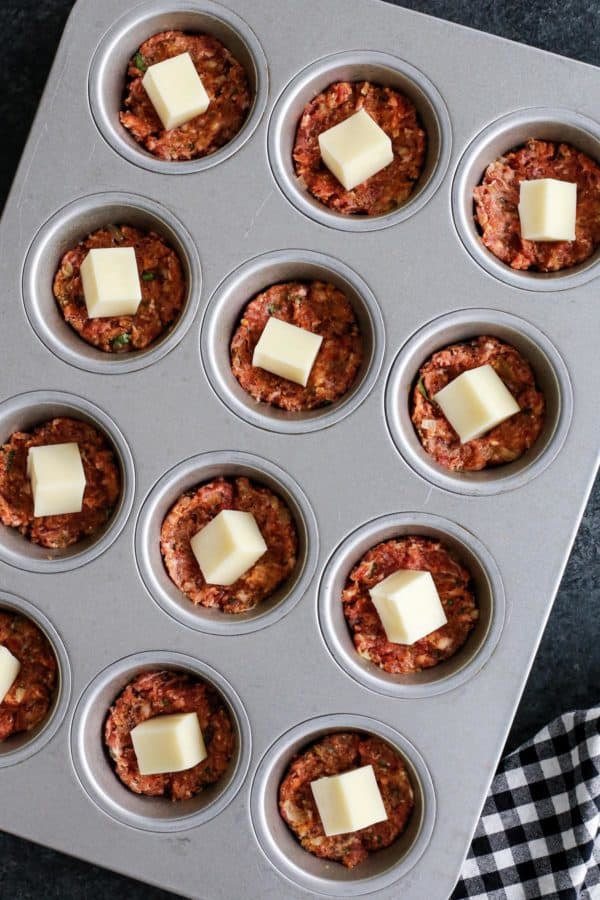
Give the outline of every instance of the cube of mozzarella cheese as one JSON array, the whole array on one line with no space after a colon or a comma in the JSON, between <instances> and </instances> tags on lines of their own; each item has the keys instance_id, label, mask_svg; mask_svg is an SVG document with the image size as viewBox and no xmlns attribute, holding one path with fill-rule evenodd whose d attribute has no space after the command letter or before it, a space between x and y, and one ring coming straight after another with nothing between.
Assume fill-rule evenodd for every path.
<instances>
[{"instance_id":1,"label":"cube of mozzarella cheese","mask_svg":"<svg viewBox=\"0 0 600 900\"><path fill-rule=\"evenodd\" d=\"M463 443L480 437L511 416L519 412L520 408L515 399L491 365L487 364L462 373L432 397L438 405Z\"/></svg>"},{"instance_id":2,"label":"cube of mozzarella cheese","mask_svg":"<svg viewBox=\"0 0 600 900\"><path fill-rule=\"evenodd\" d=\"M197 714L193 713L162 715L145 721L136 726L130 733L138 765L141 775L150 775L184 771L195 766L207 757L207 753Z\"/></svg>"},{"instance_id":3,"label":"cube of mozzarella cheese","mask_svg":"<svg viewBox=\"0 0 600 900\"><path fill-rule=\"evenodd\" d=\"M311 789L326 836L330 836L357 831L388 819L372 765L367 765L335 776L326 776L311 782Z\"/></svg>"},{"instance_id":4,"label":"cube of mozzarella cheese","mask_svg":"<svg viewBox=\"0 0 600 900\"><path fill-rule=\"evenodd\" d=\"M363 108L350 117L321 133L318 138L321 157L324 163L347 191L351 190L390 164L394 157L391 139Z\"/></svg>"},{"instance_id":5,"label":"cube of mozzarella cheese","mask_svg":"<svg viewBox=\"0 0 600 900\"><path fill-rule=\"evenodd\" d=\"M27 474L31 482L34 501L34 516L49 516L81 512L86 483L85 473L78 444L74 442L30 447L27 459Z\"/></svg>"},{"instance_id":6,"label":"cube of mozzarella cheese","mask_svg":"<svg viewBox=\"0 0 600 900\"><path fill-rule=\"evenodd\" d=\"M0 703L2 703L10 690L16 679L21 668L21 663L6 647L0 645Z\"/></svg>"},{"instance_id":7,"label":"cube of mozzarella cheese","mask_svg":"<svg viewBox=\"0 0 600 900\"><path fill-rule=\"evenodd\" d=\"M89 251L80 268L84 298L89 318L99 318L115 316L134 315L137 311L142 298L142 294L134 247L123 248L96 248Z\"/></svg>"},{"instance_id":8,"label":"cube of mozzarella cheese","mask_svg":"<svg viewBox=\"0 0 600 900\"><path fill-rule=\"evenodd\" d=\"M540 241L575 241L577 185L574 183L547 178L520 182L519 213L522 237L529 240Z\"/></svg>"},{"instance_id":9,"label":"cube of mozzarella cheese","mask_svg":"<svg viewBox=\"0 0 600 900\"><path fill-rule=\"evenodd\" d=\"M398 570L371 588L370 595L381 621L388 640L394 643L411 645L447 623L447 619L432 576L429 571Z\"/></svg>"},{"instance_id":10,"label":"cube of mozzarella cheese","mask_svg":"<svg viewBox=\"0 0 600 900\"><path fill-rule=\"evenodd\" d=\"M207 584L231 585L254 565L268 549L253 515L248 512L233 510L223 510L191 539L191 547Z\"/></svg>"},{"instance_id":11,"label":"cube of mozzarella cheese","mask_svg":"<svg viewBox=\"0 0 600 900\"><path fill-rule=\"evenodd\" d=\"M180 126L206 111L211 102L189 53L185 52L150 66L142 79L142 83L165 129L170 130Z\"/></svg>"},{"instance_id":12,"label":"cube of mozzarella cheese","mask_svg":"<svg viewBox=\"0 0 600 900\"><path fill-rule=\"evenodd\" d=\"M323 338L319 335L276 318L270 317L255 347L252 362L253 366L262 368L272 373L301 385L306 386L322 342Z\"/></svg>"}]
</instances>

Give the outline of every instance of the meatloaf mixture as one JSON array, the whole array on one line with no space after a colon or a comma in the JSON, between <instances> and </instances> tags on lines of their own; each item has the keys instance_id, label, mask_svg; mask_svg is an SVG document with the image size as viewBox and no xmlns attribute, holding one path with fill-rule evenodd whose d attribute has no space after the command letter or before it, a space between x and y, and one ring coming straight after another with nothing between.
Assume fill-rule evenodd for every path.
<instances>
[{"instance_id":1,"label":"meatloaf mixture","mask_svg":"<svg viewBox=\"0 0 600 900\"><path fill-rule=\"evenodd\" d=\"M186 284L181 262L175 251L158 235L125 225L119 226L109 225L96 231L64 254L54 279L53 292L64 319L88 344L108 353L124 353L145 349L171 328L181 313L185 302ZM140 280L142 299L135 315L89 318L84 298L80 271L82 263L91 249L134 247Z\"/></svg>"},{"instance_id":2,"label":"meatloaf mixture","mask_svg":"<svg viewBox=\"0 0 600 900\"><path fill-rule=\"evenodd\" d=\"M391 88L364 82L336 82L315 97L305 106L297 131L293 153L296 174L311 194L329 208L345 215L375 216L387 213L404 203L410 196L423 168L428 137L420 124L413 103L401 93ZM346 191L321 160L318 138L320 134L348 118L363 108L391 139L395 158L388 166L350 191Z\"/></svg>"},{"instance_id":3,"label":"meatloaf mixture","mask_svg":"<svg viewBox=\"0 0 600 900\"><path fill-rule=\"evenodd\" d=\"M413 790L402 756L385 741L375 736L351 732L332 734L320 739L294 759L288 768L279 788L279 808L282 817L300 841L303 848L318 857L339 862L349 868L353 868L366 860L369 854L387 847L394 842L406 827L414 805ZM388 818L384 821L354 832L329 837L325 835L310 784L321 777L336 775L367 765L372 765Z\"/></svg>"},{"instance_id":4,"label":"meatloaf mixture","mask_svg":"<svg viewBox=\"0 0 600 900\"><path fill-rule=\"evenodd\" d=\"M228 49L216 38L207 34L189 34L179 31L166 31L152 36L142 44L128 65L123 107L120 113L120 122L144 148L156 157L166 160L189 160L210 155L236 137L247 117L253 100L245 70ZM190 55L210 100L207 111L174 129L165 130L142 84L143 76L149 67L186 52Z\"/></svg>"},{"instance_id":5,"label":"meatloaf mixture","mask_svg":"<svg viewBox=\"0 0 600 900\"><path fill-rule=\"evenodd\" d=\"M343 610L358 654L388 672L396 674L408 674L432 667L455 654L466 641L480 614L472 588L470 573L440 541L418 536L409 536L381 543L369 550L351 572L342 595ZM400 569L430 571L432 576L448 621L445 625L411 645L389 642L369 593L372 587Z\"/></svg>"},{"instance_id":6,"label":"meatloaf mixture","mask_svg":"<svg viewBox=\"0 0 600 900\"><path fill-rule=\"evenodd\" d=\"M236 735L231 717L223 700L216 690L202 681L189 675L172 671L159 671L140 674L119 694L109 712L105 725L105 743L119 778L132 792L149 796L163 796L175 801L189 799L220 779L228 769L236 747ZM208 756L194 767L180 772L144 776L140 774L130 734L131 730L144 721L162 715L190 713L197 713Z\"/></svg>"},{"instance_id":7,"label":"meatloaf mixture","mask_svg":"<svg viewBox=\"0 0 600 900\"><path fill-rule=\"evenodd\" d=\"M328 405L341 398L354 383L363 358L363 341L352 306L343 292L332 284L319 281L307 282L289 282L272 286L251 300L245 308L231 343L231 364L233 373L241 385L253 398L290 411L309 410ZM252 365L253 353L270 315L274 317L322 336L323 340L308 380L306 387Z\"/></svg>"},{"instance_id":8,"label":"meatloaf mixture","mask_svg":"<svg viewBox=\"0 0 600 900\"><path fill-rule=\"evenodd\" d=\"M14 432L0 450L0 520L5 525L17 529L32 542L48 548L63 549L94 533L108 522L119 498L121 487L120 471L114 452L105 436L90 423L61 416L43 424L29 432ZM33 515L33 497L30 480L27 476L27 455L30 447L76 442L80 450L86 481L82 512L39 517Z\"/></svg>"},{"instance_id":9,"label":"meatloaf mixture","mask_svg":"<svg viewBox=\"0 0 600 900\"><path fill-rule=\"evenodd\" d=\"M453 471L473 471L514 461L533 445L543 428L545 413L544 396L537 387L531 366L514 347L490 336L482 336L472 340L451 345L433 354L421 367L418 380L413 390L411 418L424 449L439 464ZM520 411L495 427L482 436L462 444L457 434L432 397L461 373L486 364L490 364L519 404Z\"/></svg>"},{"instance_id":10,"label":"meatloaf mixture","mask_svg":"<svg viewBox=\"0 0 600 900\"><path fill-rule=\"evenodd\" d=\"M47 716L51 706L57 682L57 662L49 641L37 626L30 620L20 615L0 609L0 646L5 646L20 663L21 667L16 679L5 698L0 703L0 742L15 734L29 731L39 725Z\"/></svg>"},{"instance_id":11,"label":"meatloaf mixture","mask_svg":"<svg viewBox=\"0 0 600 900\"><path fill-rule=\"evenodd\" d=\"M531 139L522 146L497 159L488 166L481 183L474 191L476 221L481 229L483 243L494 255L514 269L550 272L569 268L587 259L600 244L600 165L588 156L569 144ZM521 181L549 178L577 183L576 239L572 241L531 241L522 238L518 208Z\"/></svg>"},{"instance_id":12,"label":"meatloaf mixture","mask_svg":"<svg viewBox=\"0 0 600 900\"><path fill-rule=\"evenodd\" d=\"M184 494L178 499L163 521L161 532L161 551L168 574L177 587L196 605L220 609L227 614L236 614L251 609L270 596L291 574L295 568L298 549L297 531L291 514L286 504L272 491L243 477L218 478ZM224 509L238 510L252 513L267 545L267 550L259 560L231 586L206 584L190 545L191 538Z\"/></svg>"}]
</instances>

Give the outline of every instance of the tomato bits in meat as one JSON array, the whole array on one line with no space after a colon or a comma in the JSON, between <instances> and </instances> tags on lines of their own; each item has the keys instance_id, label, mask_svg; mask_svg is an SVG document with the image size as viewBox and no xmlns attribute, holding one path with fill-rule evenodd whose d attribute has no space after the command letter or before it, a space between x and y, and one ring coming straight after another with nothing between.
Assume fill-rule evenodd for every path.
<instances>
[{"instance_id":1,"label":"tomato bits in meat","mask_svg":"<svg viewBox=\"0 0 600 900\"><path fill-rule=\"evenodd\" d=\"M391 88L364 82L336 82L312 99L305 107L298 126L293 152L293 159L297 176L315 198L334 211L346 215L376 216L390 212L408 200L423 170L427 145L427 136L419 122L415 106L405 95ZM321 160L318 136L361 110L365 110L391 140L394 157L389 165L352 190L347 191Z\"/></svg>"},{"instance_id":2,"label":"tomato bits in meat","mask_svg":"<svg viewBox=\"0 0 600 900\"><path fill-rule=\"evenodd\" d=\"M190 34L174 30L155 34L144 42L129 63L123 105L120 115L120 122L148 152L162 160L183 161L204 157L216 151L232 140L243 126L252 105L252 95L245 70L229 50L216 38L207 34ZM188 52L210 99L208 110L176 128L165 130L142 84L143 77L148 67Z\"/></svg>"},{"instance_id":3,"label":"tomato bits in meat","mask_svg":"<svg viewBox=\"0 0 600 900\"><path fill-rule=\"evenodd\" d=\"M391 845L406 828L414 806L414 793L402 755L385 741L373 735L340 732L323 737L297 756L288 767L279 789L279 808L281 816L299 840L303 848L317 857L338 862L349 868L353 868L364 862L370 854ZM352 833L329 836L325 835L310 784L321 777L336 775L367 765L372 765L388 819Z\"/></svg>"},{"instance_id":4,"label":"tomato bits in meat","mask_svg":"<svg viewBox=\"0 0 600 900\"><path fill-rule=\"evenodd\" d=\"M510 152L491 163L486 170L482 182L474 189L475 219L481 230L483 243L500 260L515 269L551 272L569 268L588 259L600 243L600 164L570 144L531 139L524 146ZM574 241L533 241L522 238L518 208L521 181L548 178L577 184L576 236Z\"/></svg>"},{"instance_id":5,"label":"tomato bits in meat","mask_svg":"<svg viewBox=\"0 0 600 900\"><path fill-rule=\"evenodd\" d=\"M439 464L453 471L474 471L511 462L519 458L535 443L543 428L545 417L545 405L544 396L537 386L532 368L516 348L492 336L482 336L475 339L451 345L433 354L420 368L418 381L413 389L411 401L411 419L424 449ZM481 437L462 444L458 436L432 397L461 373L484 365L491 365L520 406L520 411L493 428Z\"/></svg>"},{"instance_id":6,"label":"tomato bits in meat","mask_svg":"<svg viewBox=\"0 0 600 900\"><path fill-rule=\"evenodd\" d=\"M387 672L395 674L408 674L432 667L454 655L464 644L479 618L479 612L471 581L471 574L440 541L418 536L409 536L381 543L368 551L350 573L341 598L344 614L356 649L360 656L368 660ZM369 593L371 588L388 576L401 569L431 572L447 621L445 625L410 645L396 643L389 641Z\"/></svg>"},{"instance_id":7,"label":"tomato bits in meat","mask_svg":"<svg viewBox=\"0 0 600 900\"><path fill-rule=\"evenodd\" d=\"M19 662L21 667L15 681L0 704L0 743L15 734L30 731L40 725L46 718L51 708L58 681L58 669L55 655L48 640L36 624L23 616L0 609L0 646L5 646Z\"/></svg>"},{"instance_id":8,"label":"tomato bits in meat","mask_svg":"<svg viewBox=\"0 0 600 900\"><path fill-rule=\"evenodd\" d=\"M311 410L333 403L346 394L355 381L364 355L363 340L352 305L342 291L332 284L319 281L309 282L290 282L271 286L251 300L245 308L231 342L231 360L232 372L241 385L254 399L290 411ZM268 321L271 316L321 336L323 340L308 380L306 387L252 365L254 350Z\"/></svg>"},{"instance_id":9,"label":"tomato bits in meat","mask_svg":"<svg viewBox=\"0 0 600 900\"><path fill-rule=\"evenodd\" d=\"M182 265L177 253L157 234L124 225L109 225L96 231L64 254L54 278L53 291L59 308L65 320L85 342L107 353L119 354L146 349L172 328L183 310L186 294L186 283ZM88 318L80 272L82 264L90 249L121 248L134 247L142 295L142 299L135 315Z\"/></svg>"},{"instance_id":10,"label":"tomato bits in meat","mask_svg":"<svg viewBox=\"0 0 600 900\"><path fill-rule=\"evenodd\" d=\"M115 700L106 720L104 732L105 743L119 778L131 792L155 797L164 796L174 801L187 800L201 792L204 788L219 781L228 770L236 748L237 739L230 713L218 692L208 684L187 674L173 671L158 671L140 674L128 684ZM180 772L141 776L131 738L131 732L138 724L157 716L196 712L207 752L206 758L192 768Z\"/></svg>"}]
</instances>

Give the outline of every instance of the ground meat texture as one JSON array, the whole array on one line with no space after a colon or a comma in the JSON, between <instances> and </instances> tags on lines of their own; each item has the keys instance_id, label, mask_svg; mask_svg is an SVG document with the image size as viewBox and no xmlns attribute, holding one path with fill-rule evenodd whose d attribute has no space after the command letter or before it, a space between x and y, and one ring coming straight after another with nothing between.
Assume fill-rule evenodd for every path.
<instances>
[{"instance_id":1,"label":"ground meat texture","mask_svg":"<svg viewBox=\"0 0 600 900\"><path fill-rule=\"evenodd\" d=\"M271 595L292 573L296 564L298 545L297 531L291 514L285 503L268 488L255 484L245 477L230 478L218 478L181 496L166 516L161 528L161 551L168 574L177 587L196 605L221 609L224 613L237 614L253 608ZM267 550L259 560L231 586L207 584L190 546L190 539L224 509L233 509L252 513L267 545Z\"/></svg>"},{"instance_id":2,"label":"ground meat texture","mask_svg":"<svg viewBox=\"0 0 600 900\"><path fill-rule=\"evenodd\" d=\"M566 269L586 260L600 244L600 165L589 157L569 144L530 139L525 145L492 162L488 167L481 183L474 191L476 221L481 230L483 243L499 259L515 269L548 272ZM518 206L521 181L548 178L577 183L576 239L572 241L533 241L522 239Z\"/></svg>"},{"instance_id":3,"label":"ground meat texture","mask_svg":"<svg viewBox=\"0 0 600 900\"><path fill-rule=\"evenodd\" d=\"M144 148L156 157L166 160L189 160L209 155L231 141L239 131L247 118L253 100L245 70L232 54L220 41L208 34L189 34L179 31L167 31L153 36L143 43L129 62L123 107L120 113L120 122ZM142 84L142 79L148 67L185 52L189 53L210 99L210 104L205 112L176 128L165 130Z\"/></svg>"},{"instance_id":4,"label":"ground meat texture","mask_svg":"<svg viewBox=\"0 0 600 900\"><path fill-rule=\"evenodd\" d=\"M423 537L412 536L384 542L369 550L351 572L342 595L343 611L359 655L388 672L395 674L408 674L432 667L455 654L467 639L479 616L477 604L471 585L471 574L439 541ZM430 571L432 576L448 621L445 625L411 645L389 642L368 591L378 583L400 569Z\"/></svg>"},{"instance_id":5,"label":"ground meat texture","mask_svg":"<svg viewBox=\"0 0 600 900\"><path fill-rule=\"evenodd\" d=\"M219 781L228 769L236 748L236 736L232 720L223 700L215 689L200 680L179 672L161 671L139 674L117 697L108 715L105 725L105 743L120 780L134 793L157 797L167 797L174 801L189 799L202 791L207 786ZM142 722L159 715L197 713L208 756L197 765L181 772L141 776L130 735L131 730Z\"/></svg>"},{"instance_id":6,"label":"ground meat texture","mask_svg":"<svg viewBox=\"0 0 600 900\"><path fill-rule=\"evenodd\" d=\"M545 413L544 397L537 387L534 374L529 364L515 348L493 337L482 336L467 342L454 344L435 353L421 367L417 384L413 387L411 418L424 449L440 465L453 471L473 471L514 461L533 445L543 428ZM458 436L432 397L462 372L487 364L491 365L518 403L521 410L482 436L462 444Z\"/></svg>"},{"instance_id":7,"label":"ground meat texture","mask_svg":"<svg viewBox=\"0 0 600 900\"><path fill-rule=\"evenodd\" d=\"M318 857L339 862L349 868L353 868L366 860L369 854L392 844L406 827L414 805L413 790L402 756L385 741L370 735L355 733L339 733L325 736L296 757L289 766L279 788L279 809L282 817L300 841L303 848ZM323 777L340 774L367 765L372 765L388 818L384 821L354 832L329 837L325 835L319 814L310 787L311 782Z\"/></svg>"},{"instance_id":8,"label":"ground meat texture","mask_svg":"<svg viewBox=\"0 0 600 900\"><path fill-rule=\"evenodd\" d=\"M336 82L312 99L304 109L297 131L293 153L296 174L312 195L329 208L345 215L375 216L389 212L408 200L422 171L426 153L427 137L418 120L416 109L409 99L394 89L365 82ZM354 114L363 108L386 133L392 141L394 159L388 166L350 191L346 191L322 161L318 141L319 135Z\"/></svg>"},{"instance_id":9,"label":"ground meat texture","mask_svg":"<svg viewBox=\"0 0 600 900\"><path fill-rule=\"evenodd\" d=\"M108 225L90 235L63 255L54 279L53 292L64 319L87 343L107 353L124 353L145 349L171 328L181 313L185 302L186 282L181 262L175 251L157 234L140 230L126 225ZM135 315L89 318L87 314L80 271L82 263L91 249L134 247L142 294L142 299Z\"/></svg>"},{"instance_id":10,"label":"ground meat texture","mask_svg":"<svg viewBox=\"0 0 600 900\"><path fill-rule=\"evenodd\" d=\"M0 646L4 646L19 660L21 667L16 679L5 697L0 703L0 742L18 733L30 731L42 723L47 716L52 704L57 682L57 662L49 641L37 626L30 620L20 615L0 610Z\"/></svg>"},{"instance_id":11,"label":"ground meat texture","mask_svg":"<svg viewBox=\"0 0 600 900\"><path fill-rule=\"evenodd\" d=\"M345 294L332 284L316 281L310 283L292 282L272 286L249 302L244 311L231 343L231 364L233 373L241 385L253 398L290 411L310 410L330 404L341 398L354 383L363 358L363 341L353 309ZM270 316L274 317L322 336L323 340L308 380L306 387L252 365L253 353Z\"/></svg>"},{"instance_id":12,"label":"ground meat texture","mask_svg":"<svg viewBox=\"0 0 600 900\"><path fill-rule=\"evenodd\" d=\"M96 532L110 519L120 495L121 487L120 470L113 450L104 435L91 424L70 418L63 417L54 419L36 428L31 432L15 432L0 449L0 520L5 525L15 528L35 544L54 549L63 549ZM30 447L76 442L81 454L86 481L82 512L40 517L33 516L33 497L30 480L27 476L27 455Z\"/></svg>"}]
</instances>

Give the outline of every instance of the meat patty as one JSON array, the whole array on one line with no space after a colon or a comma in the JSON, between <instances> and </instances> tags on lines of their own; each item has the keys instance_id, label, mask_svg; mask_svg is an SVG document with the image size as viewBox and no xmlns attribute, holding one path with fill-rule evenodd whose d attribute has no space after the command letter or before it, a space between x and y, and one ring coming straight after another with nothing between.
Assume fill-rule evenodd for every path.
<instances>
[{"instance_id":1,"label":"meat patty","mask_svg":"<svg viewBox=\"0 0 600 900\"><path fill-rule=\"evenodd\" d=\"M300 841L303 848L318 857L339 862L349 868L353 868L366 860L369 854L392 844L405 829L414 806L413 789L401 754L385 741L372 735L351 732L332 734L320 739L294 759L288 768L279 788L279 809L282 817ZM366 765L372 765L388 818L384 821L354 832L329 837L325 835L319 814L310 787L311 782L323 777L340 774Z\"/></svg>"},{"instance_id":2,"label":"meat patty","mask_svg":"<svg viewBox=\"0 0 600 900\"><path fill-rule=\"evenodd\" d=\"M120 113L120 122L145 149L158 158L166 160L189 160L209 155L231 141L239 131L247 118L253 99L245 70L228 49L216 38L207 34L190 34L173 30L153 35L141 45L138 51L129 62L123 107ZM150 66L186 52L190 55L210 100L207 111L176 128L165 130L142 84L143 76Z\"/></svg>"},{"instance_id":3,"label":"meat patty","mask_svg":"<svg viewBox=\"0 0 600 900\"><path fill-rule=\"evenodd\" d=\"M28 432L14 432L0 450L0 519L4 525L15 528L35 544L54 549L63 549L96 532L110 519L120 495L121 487L120 471L113 449L105 436L91 424L62 416L47 422ZM40 517L33 516L33 497L30 480L27 476L27 458L30 447L63 443L76 442L80 450L86 481L82 512Z\"/></svg>"},{"instance_id":4,"label":"meat patty","mask_svg":"<svg viewBox=\"0 0 600 900\"><path fill-rule=\"evenodd\" d=\"M543 272L557 271L571 267L586 260L600 244L600 165L588 156L569 144L531 139L522 146L497 159L487 167L481 184L474 189L475 217L481 230L483 243L494 255L514 269L523 270L531 269ZM576 239L572 241L531 241L522 238L518 208L521 181L548 178L577 183Z\"/></svg>"},{"instance_id":5,"label":"meat patty","mask_svg":"<svg viewBox=\"0 0 600 900\"><path fill-rule=\"evenodd\" d=\"M159 671L140 674L128 684L115 700L105 723L105 742L119 778L132 792L149 796L163 796L175 801L189 799L202 791L207 786L219 781L228 769L236 748L237 740L233 723L225 704L218 692L208 684L187 674L171 671ZM180 772L141 776L130 734L131 730L144 721L162 715L197 713L208 756L194 767Z\"/></svg>"},{"instance_id":6,"label":"meat patty","mask_svg":"<svg viewBox=\"0 0 600 900\"><path fill-rule=\"evenodd\" d=\"M381 543L369 550L351 572L342 595L343 611L359 655L388 672L395 674L408 674L432 667L455 654L465 642L479 617L479 611L472 588L470 573L440 541L418 536L409 536ZM376 584L400 569L431 572L448 622L412 645L389 642L369 593Z\"/></svg>"},{"instance_id":7,"label":"meat patty","mask_svg":"<svg viewBox=\"0 0 600 900\"><path fill-rule=\"evenodd\" d=\"M57 682L57 664L55 655L49 641L39 628L30 620L20 615L0 609L0 646L4 646L19 660L21 667L16 679L5 697L0 703L0 742L15 734L32 730L46 719L52 704Z\"/></svg>"},{"instance_id":8,"label":"meat patty","mask_svg":"<svg viewBox=\"0 0 600 900\"><path fill-rule=\"evenodd\" d=\"M533 445L543 428L545 415L544 395L537 387L531 366L514 347L491 336L482 336L472 340L451 345L433 354L421 367L417 384L413 388L411 418L424 449L440 465L455 471L473 471L514 461ZM462 444L458 436L432 397L461 373L487 364L491 365L518 403L521 410L480 437Z\"/></svg>"},{"instance_id":9,"label":"meat patty","mask_svg":"<svg viewBox=\"0 0 600 900\"><path fill-rule=\"evenodd\" d=\"M245 308L231 343L231 363L233 373L241 385L253 398L290 411L310 410L333 403L344 395L354 383L363 358L363 341L352 306L343 292L332 284L319 281L307 282L289 282L272 286L251 300ZM253 353L270 316L320 335L323 339L306 387L252 365Z\"/></svg>"},{"instance_id":10,"label":"meat patty","mask_svg":"<svg viewBox=\"0 0 600 900\"><path fill-rule=\"evenodd\" d=\"M271 595L292 573L297 562L298 540L296 527L288 507L277 495L267 488L254 483L245 477L231 478L218 478L184 494L178 499L163 521L161 532L161 551L168 574L177 587L196 605L221 609L224 613L237 614L253 608ZM267 550L259 560L231 586L207 584L191 548L190 539L224 509L233 509L252 513L267 545Z\"/></svg>"},{"instance_id":11,"label":"meat patty","mask_svg":"<svg viewBox=\"0 0 600 900\"><path fill-rule=\"evenodd\" d=\"M419 122L415 106L406 96L391 88L365 82L339 82L332 84L305 106L297 131L293 153L296 174L310 193L326 206L343 215L377 216L389 212L408 200L424 166L427 142L427 136ZM321 159L318 138L320 134L348 118L363 108L391 139L395 158L388 166L350 191L346 191L336 177L330 172Z\"/></svg>"},{"instance_id":12,"label":"meat patty","mask_svg":"<svg viewBox=\"0 0 600 900\"><path fill-rule=\"evenodd\" d=\"M64 254L54 278L53 292L64 319L88 344L108 353L124 353L145 349L167 331L178 319L185 303L186 283L181 262L177 254L163 239L153 232L147 232L125 225L109 225L96 231ZM135 315L88 318L84 297L80 271L82 263L91 249L134 247L143 298Z\"/></svg>"}]
</instances>

